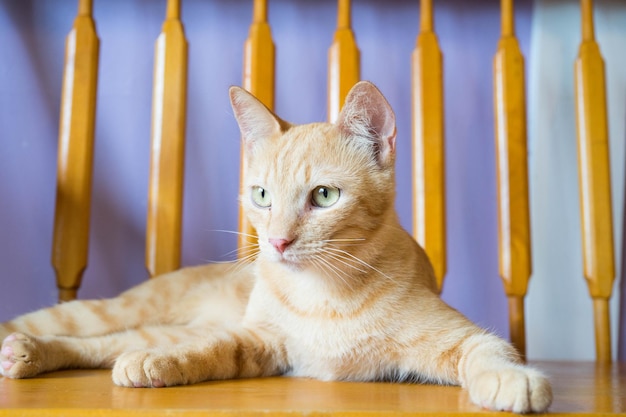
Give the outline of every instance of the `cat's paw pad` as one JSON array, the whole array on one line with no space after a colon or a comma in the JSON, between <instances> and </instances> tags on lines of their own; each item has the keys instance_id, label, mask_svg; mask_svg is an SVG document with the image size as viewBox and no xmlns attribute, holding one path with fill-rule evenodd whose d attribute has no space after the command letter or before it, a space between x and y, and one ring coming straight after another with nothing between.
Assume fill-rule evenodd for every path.
<instances>
[{"instance_id":1,"label":"cat's paw pad","mask_svg":"<svg viewBox=\"0 0 626 417\"><path fill-rule=\"evenodd\" d=\"M168 386L179 385L187 383L179 362L176 357L154 350L147 350L145 351L136 351L124 353L118 357L113 368L112 375L113 380L116 385L130 387L154 387L156 388Z\"/></svg>"},{"instance_id":2,"label":"cat's paw pad","mask_svg":"<svg viewBox=\"0 0 626 417\"><path fill-rule=\"evenodd\" d=\"M5 376L11 378L25 378L37 375L42 372L42 349L36 338L20 333L13 333L6 337L3 342L0 351L0 373Z\"/></svg>"},{"instance_id":3,"label":"cat's paw pad","mask_svg":"<svg viewBox=\"0 0 626 417\"><path fill-rule=\"evenodd\" d=\"M487 371L480 374L470 382L468 389L473 402L488 409L520 413L543 412L547 410L552 401L552 392L550 383L541 373L533 369L519 366L496 371Z\"/></svg>"}]
</instances>

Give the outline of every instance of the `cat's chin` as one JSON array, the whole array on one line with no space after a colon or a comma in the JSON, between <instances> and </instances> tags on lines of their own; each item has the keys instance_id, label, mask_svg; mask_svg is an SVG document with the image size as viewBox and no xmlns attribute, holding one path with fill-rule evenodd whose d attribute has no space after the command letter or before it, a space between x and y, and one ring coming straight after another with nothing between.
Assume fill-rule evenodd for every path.
<instances>
[{"instance_id":1,"label":"cat's chin","mask_svg":"<svg viewBox=\"0 0 626 417\"><path fill-rule=\"evenodd\" d=\"M306 269L304 264L302 262L290 260L288 259L283 258L273 261L274 263L282 266L283 267L295 272L298 272L303 270Z\"/></svg>"}]
</instances>

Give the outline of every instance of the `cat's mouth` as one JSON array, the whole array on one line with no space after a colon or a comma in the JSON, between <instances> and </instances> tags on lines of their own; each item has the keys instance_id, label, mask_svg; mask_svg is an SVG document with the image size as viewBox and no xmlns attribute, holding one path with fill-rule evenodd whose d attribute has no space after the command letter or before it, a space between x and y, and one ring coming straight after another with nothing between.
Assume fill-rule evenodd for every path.
<instances>
[{"instance_id":1,"label":"cat's mouth","mask_svg":"<svg viewBox=\"0 0 626 417\"><path fill-rule=\"evenodd\" d=\"M295 248L290 248L282 252L273 250L266 254L267 258L274 263L281 265L293 271L301 271L307 268L311 263L309 255Z\"/></svg>"}]
</instances>

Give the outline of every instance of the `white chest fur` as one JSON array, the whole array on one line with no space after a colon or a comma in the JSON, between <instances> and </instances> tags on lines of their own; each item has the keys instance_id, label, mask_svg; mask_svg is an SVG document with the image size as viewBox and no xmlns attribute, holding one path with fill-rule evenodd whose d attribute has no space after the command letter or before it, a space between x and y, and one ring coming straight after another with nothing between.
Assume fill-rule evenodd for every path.
<instances>
[{"instance_id":1,"label":"white chest fur","mask_svg":"<svg viewBox=\"0 0 626 417\"><path fill-rule=\"evenodd\" d=\"M246 316L248 322L261 321L269 325L284 342L291 367L291 375L312 377L325 380L338 379L365 380L375 379L393 368L393 358L387 354L386 348L396 329L389 325L387 318L389 311L376 305L371 299L373 295L364 293L348 300L335 297L320 287L318 277L304 276L294 276L291 282L278 287L275 280L259 279L251 295L249 306Z\"/></svg>"}]
</instances>

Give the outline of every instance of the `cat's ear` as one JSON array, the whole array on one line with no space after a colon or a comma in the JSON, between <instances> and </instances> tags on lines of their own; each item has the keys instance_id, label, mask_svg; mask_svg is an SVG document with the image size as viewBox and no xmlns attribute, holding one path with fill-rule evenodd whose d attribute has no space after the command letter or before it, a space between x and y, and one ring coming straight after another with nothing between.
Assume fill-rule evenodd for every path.
<instances>
[{"instance_id":1,"label":"cat's ear","mask_svg":"<svg viewBox=\"0 0 626 417\"><path fill-rule=\"evenodd\" d=\"M396 130L395 115L390 105L380 91L372 83L365 81L360 81L348 93L344 105L336 123L343 135L366 141L371 147L379 165L386 166L394 161Z\"/></svg>"},{"instance_id":2,"label":"cat's ear","mask_svg":"<svg viewBox=\"0 0 626 417\"><path fill-rule=\"evenodd\" d=\"M288 124L275 115L260 101L250 93L240 87L232 86L229 90L230 99L234 114L239 126L243 141L248 149L252 148L257 140L267 138L279 134L288 128Z\"/></svg>"}]
</instances>

